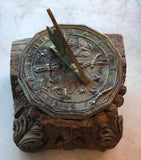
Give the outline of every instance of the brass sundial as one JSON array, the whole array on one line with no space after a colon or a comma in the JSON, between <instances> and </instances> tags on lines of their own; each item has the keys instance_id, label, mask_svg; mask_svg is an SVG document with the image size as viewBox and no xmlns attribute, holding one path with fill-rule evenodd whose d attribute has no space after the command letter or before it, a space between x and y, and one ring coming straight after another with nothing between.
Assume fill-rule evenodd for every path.
<instances>
[{"instance_id":1,"label":"brass sundial","mask_svg":"<svg viewBox=\"0 0 141 160\"><path fill-rule=\"evenodd\" d=\"M93 115L105 109L112 101L114 97L123 83L121 61L121 57L108 38L104 35L88 27L81 25L58 25L50 9L47 9L48 12L53 22L54 26L40 32L36 34L27 46L23 51L20 56L19 72L19 76L18 80L27 98L32 105L36 107L40 110L54 118L75 119L84 119Z\"/></svg>"}]
</instances>

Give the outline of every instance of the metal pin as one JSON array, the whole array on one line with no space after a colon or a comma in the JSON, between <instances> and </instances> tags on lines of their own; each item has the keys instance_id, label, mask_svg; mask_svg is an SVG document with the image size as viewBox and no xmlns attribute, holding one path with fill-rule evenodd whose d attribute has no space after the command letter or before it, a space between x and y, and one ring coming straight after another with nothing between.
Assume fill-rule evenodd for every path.
<instances>
[{"instance_id":1,"label":"metal pin","mask_svg":"<svg viewBox=\"0 0 141 160\"><path fill-rule=\"evenodd\" d=\"M65 88L65 96L67 96L67 88Z\"/></svg>"},{"instance_id":2,"label":"metal pin","mask_svg":"<svg viewBox=\"0 0 141 160\"><path fill-rule=\"evenodd\" d=\"M97 101L92 101L92 104L95 104L96 102Z\"/></svg>"}]
</instances>

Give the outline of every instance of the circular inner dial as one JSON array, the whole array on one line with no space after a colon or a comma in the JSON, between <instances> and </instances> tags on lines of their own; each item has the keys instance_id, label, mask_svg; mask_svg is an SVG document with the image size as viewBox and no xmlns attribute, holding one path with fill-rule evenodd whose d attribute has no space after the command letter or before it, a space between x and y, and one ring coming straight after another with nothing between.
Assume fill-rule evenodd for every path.
<instances>
[{"instance_id":1,"label":"circular inner dial","mask_svg":"<svg viewBox=\"0 0 141 160\"><path fill-rule=\"evenodd\" d=\"M109 41L107 42L106 38L96 32L86 29L78 27L73 27L62 25L61 28L65 37L79 64L80 65L89 81L87 85L81 82L81 81L70 67L65 64L55 53L51 48L55 46L54 45L49 38L47 31L43 31L33 38L29 45L25 50L21 57L21 65L23 68L20 73L21 76L20 83L23 87L26 94L31 103L35 105L45 112L48 113L54 117L60 117L73 119L78 118L78 119L93 114L94 110L99 107L107 103L115 93L113 93L119 81L117 78L120 72L119 68L116 64L120 64L120 58L112 46Z\"/></svg>"}]
</instances>

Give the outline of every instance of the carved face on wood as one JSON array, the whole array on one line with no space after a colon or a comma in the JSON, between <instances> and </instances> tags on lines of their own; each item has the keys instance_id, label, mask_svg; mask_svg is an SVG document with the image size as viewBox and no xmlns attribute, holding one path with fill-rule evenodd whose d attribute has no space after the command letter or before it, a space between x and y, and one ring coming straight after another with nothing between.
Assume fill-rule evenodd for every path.
<instances>
[{"instance_id":1,"label":"carved face on wood","mask_svg":"<svg viewBox=\"0 0 141 160\"><path fill-rule=\"evenodd\" d=\"M99 33L89 28L84 26L74 25L60 25L66 39L73 53L84 72L89 81L87 85L81 82L71 69L52 51L51 46L54 45L49 38L48 33L46 30L39 33L34 36L32 40L22 53L20 59L21 62L19 66L19 82L23 89L30 103L34 105L44 112L50 115L55 118L76 119L83 119L92 115L93 115L107 106L112 100L122 83L122 79L121 60L120 56L106 37Z\"/></svg>"}]
</instances>

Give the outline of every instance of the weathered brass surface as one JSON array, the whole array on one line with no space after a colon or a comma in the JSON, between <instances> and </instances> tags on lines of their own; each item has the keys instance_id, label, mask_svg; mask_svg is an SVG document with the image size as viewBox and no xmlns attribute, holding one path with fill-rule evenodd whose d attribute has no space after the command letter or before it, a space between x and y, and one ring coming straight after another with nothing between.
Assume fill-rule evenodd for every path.
<instances>
[{"instance_id":1,"label":"weathered brass surface","mask_svg":"<svg viewBox=\"0 0 141 160\"><path fill-rule=\"evenodd\" d=\"M53 29L55 34L57 28L51 27L51 29L41 31L35 35L31 41L23 51L20 56L19 73L19 78L18 80L21 86L24 91L26 96L30 103L45 113L55 118L74 119L83 119L89 117L106 108L112 101L114 97L123 83L121 63L121 59L120 55L113 46L109 39L104 35L92 29L82 25L59 25L59 29L65 38L67 44L68 44L71 51L76 60L76 63L69 54L68 48L64 44L63 40L57 41L57 36L51 32ZM87 78L87 83L82 83L86 80ZM81 68L82 72L77 68ZM58 38L60 35L58 33ZM80 75L78 79L78 74Z\"/></svg>"},{"instance_id":2,"label":"weathered brass surface","mask_svg":"<svg viewBox=\"0 0 141 160\"><path fill-rule=\"evenodd\" d=\"M85 26L77 25L59 25L64 34L76 58L84 72L89 81L87 85L81 82L78 78L68 66L56 56L50 47L54 45L49 38L48 32L45 30L35 35L31 42L29 44L24 50L20 56L19 75L19 81L29 101L34 105L44 112L56 118L77 119L82 119L91 116L105 108L112 100L122 82L121 58L110 42L106 37L91 29Z\"/></svg>"}]
</instances>

